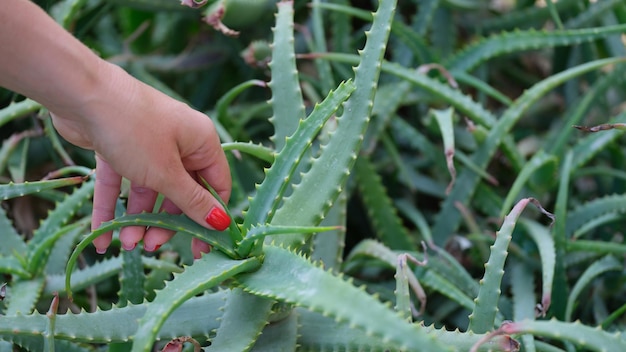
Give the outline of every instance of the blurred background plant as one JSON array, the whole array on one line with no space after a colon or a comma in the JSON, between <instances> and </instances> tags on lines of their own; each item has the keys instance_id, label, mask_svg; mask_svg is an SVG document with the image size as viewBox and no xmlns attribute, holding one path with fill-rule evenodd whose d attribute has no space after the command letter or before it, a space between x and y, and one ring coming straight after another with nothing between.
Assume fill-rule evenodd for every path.
<instances>
[{"instance_id":1,"label":"blurred background plant","mask_svg":"<svg viewBox=\"0 0 626 352\"><path fill-rule=\"evenodd\" d=\"M619 128L624 121L626 4L620 0L503 1L455 0L407 0L398 2L368 127L351 174L323 225L341 225L345 228L310 238L298 249L337 273L342 272L384 302L406 303L397 284L411 280L404 270L403 252L424 260L419 242L427 244L429 264L410 267L425 292L411 293L410 319L432 325L431 337L452 349L468 350L488 333L513 335L522 345L491 345L487 348L532 351L623 350L626 303L623 226L626 207L625 141ZM78 272L72 276L73 303L60 295L58 313L74 310L77 321L46 319L36 314L27 318L17 313L47 312L54 292L64 293L63 273L74 244L88 233L93 155L58 138L44 109L36 103L2 89L0 93L0 169L3 181L2 236L0 268L5 280L0 328L0 351L56 349L127 351L135 330L124 331L121 308L130 323L143 315L167 280L192 262L187 236L180 234L154 254L120 251L118 241L103 259L90 246L81 253ZM278 100L293 98L272 80L284 66L270 65L273 50L276 0L218 0L194 9L173 0L144 1L52 0L36 2L97 53L149 84L211 116L218 128L233 169L234 189L229 208L240 224L268 168L299 121L295 115L291 128L276 124ZM297 57L298 86L306 115L343 81L352 78L369 27L379 2L363 0L312 1L294 0L293 46ZM300 311L298 338L293 344L303 350L382 350L401 343L374 342L368 331L351 333L342 323ZM162 344L177 336L214 337L226 293L213 286L204 301L188 299L163 327ZM307 157L322 154L319 144L332 137L336 120L331 116ZM273 322L256 341L262 326L250 333L256 349L271 348ZM528 211L512 226L529 198L556 216L553 224L538 211ZM465 346L435 327L474 332L463 336ZM270 294L260 295L306 307L305 303ZM181 323L191 316L214 324ZM80 310L106 310L92 319ZM307 164L291 172L295 183ZM191 349L194 341L182 339L179 345ZM253 285L242 278L241 285L254 293ZM106 326L101 334L86 325ZM250 302L245 307L263 306L262 302ZM602 127L574 129L573 125ZM502 223L513 207L509 223ZM342 313L328 314L339 321ZM37 181L64 177L61 181ZM118 212L123 214L123 197ZM516 323L500 325L506 319Z\"/></svg>"}]
</instances>

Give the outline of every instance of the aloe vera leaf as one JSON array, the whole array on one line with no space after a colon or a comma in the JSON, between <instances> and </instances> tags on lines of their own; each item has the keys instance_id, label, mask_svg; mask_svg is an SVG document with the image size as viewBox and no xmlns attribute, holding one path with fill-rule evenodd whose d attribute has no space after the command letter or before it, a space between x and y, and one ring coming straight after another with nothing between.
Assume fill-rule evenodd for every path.
<instances>
[{"instance_id":1,"label":"aloe vera leaf","mask_svg":"<svg viewBox=\"0 0 626 352\"><path fill-rule=\"evenodd\" d=\"M121 253L122 261L119 283L120 283L120 288L118 304L122 307L129 303L140 304L144 299L145 294L144 290L145 276L141 253L142 249L138 247L130 251L124 251Z\"/></svg>"},{"instance_id":2,"label":"aloe vera leaf","mask_svg":"<svg viewBox=\"0 0 626 352\"><path fill-rule=\"evenodd\" d=\"M40 297L45 281L41 278L34 278L36 279L24 280L14 280L8 288L7 291L7 299L8 301L6 309L4 313L5 316L13 316L19 314L28 314L33 311L37 302Z\"/></svg>"},{"instance_id":3,"label":"aloe vera leaf","mask_svg":"<svg viewBox=\"0 0 626 352\"><path fill-rule=\"evenodd\" d=\"M66 235L73 236L72 232L80 230L85 226L85 220L89 220L87 217L72 224L62 227L48 236L35 246L32 247L28 254L28 261L26 269L35 276L45 270L45 264L48 260L52 249L57 241ZM58 260L57 258L53 258L54 262ZM53 263L56 265L59 263Z\"/></svg>"},{"instance_id":4,"label":"aloe vera leaf","mask_svg":"<svg viewBox=\"0 0 626 352\"><path fill-rule=\"evenodd\" d=\"M90 216L87 216L66 227L59 231L59 235L53 242L51 246L47 246L46 244L49 240L44 241L39 247L41 259L34 258L36 251L31 254L31 262L36 260L40 262L45 261L45 267L44 271L46 275L60 274L64 273L66 264L78 236L86 232L88 226L91 220Z\"/></svg>"},{"instance_id":5,"label":"aloe vera leaf","mask_svg":"<svg viewBox=\"0 0 626 352\"><path fill-rule=\"evenodd\" d=\"M545 23L545 21L549 19L550 15L548 7L530 6L528 7L509 12L500 16L495 16L486 20L479 24L480 29L484 32L496 31L508 29L513 29L521 27L525 27L531 25L539 25ZM566 11L579 10L578 8L580 3L574 0L566 0L556 2L557 10L561 12Z\"/></svg>"},{"instance_id":6,"label":"aloe vera leaf","mask_svg":"<svg viewBox=\"0 0 626 352\"><path fill-rule=\"evenodd\" d=\"M46 315L47 319L45 329L43 333L44 342L43 351L50 352L55 352L55 340L54 336L55 332L56 318L59 302L59 295L54 295L49 309Z\"/></svg>"},{"instance_id":7,"label":"aloe vera leaf","mask_svg":"<svg viewBox=\"0 0 626 352\"><path fill-rule=\"evenodd\" d=\"M621 351L626 350L626 341L620 332L611 333L594 327L586 326L579 322L572 323L559 321L555 319L547 321L525 320L517 322L510 322L503 324L500 330L506 334L522 334L527 333L539 337L543 337L571 342L581 347L594 351Z\"/></svg>"},{"instance_id":8,"label":"aloe vera leaf","mask_svg":"<svg viewBox=\"0 0 626 352\"><path fill-rule=\"evenodd\" d=\"M608 254L621 255L626 253L626 245L618 243L610 242L603 242L595 240L577 240L575 241L569 241L566 247L568 252L574 252L578 251L583 252L590 252L600 254Z\"/></svg>"},{"instance_id":9,"label":"aloe vera leaf","mask_svg":"<svg viewBox=\"0 0 626 352\"><path fill-rule=\"evenodd\" d=\"M30 99L26 99L17 103L10 103L7 107L0 109L0 127L13 120L34 112L42 108L41 104L38 103Z\"/></svg>"},{"instance_id":10,"label":"aloe vera leaf","mask_svg":"<svg viewBox=\"0 0 626 352\"><path fill-rule=\"evenodd\" d=\"M3 200L11 199L17 197L39 192L45 190L71 186L84 182L84 178L79 176L75 177L71 177L62 179L54 180L39 181L19 183L0 184L0 198Z\"/></svg>"},{"instance_id":11,"label":"aloe vera leaf","mask_svg":"<svg viewBox=\"0 0 626 352\"><path fill-rule=\"evenodd\" d=\"M375 149L378 141L398 109L404 101L406 95L412 86L406 82L395 82L378 87L376 94L372 111L372 119L364 137L363 148L363 152L370 155Z\"/></svg>"},{"instance_id":12,"label":"aloe vera leaf","mask_svg":"<svg viewBox=\"0 0 626 352\"><path fill-rule=\"evenodd\" d=\"M552 20L556 25L556 27L560 30L562 30L564 26L562 21L558 12L558 10L555 4L556 3L551 0L546 0L546 4L550 13Z\"/></svg>"},{"instance_id":13,"label":"aloe vera leaf","mask_svg":"<svg viewBox=\"0 0 626 352\"><path fill-rule=\"evenodd\" d=\"M553 316L563 320L567 304L560 298L568 296L568 287L564 261L566 252L567 238L565 234L565 225L563 221L560 221L555 224L553 235L554 239L556 259L555 266L555 279L552 294L553 299L552 312ZM555 204L555 216L560 219L566 219L569 191L571 173L573 169L573 154L570 150L565 156L560 171L559 187Z\"/></svg>"},{"instance_id":14,"label":"aloe vera leaf","mask_svg":"<svg viewBox=\"0 0 626 352\"><path fill-rule=\"evenodd\" d=\"M609 64L614 64L622 62L624 58L613 58L593 61L567 70L552 76L536 84L528 90L509 107L490 131L486 139L475 153L472 159L478 167L485 168L496 150L502 139L533 103L547 92L567 80L577 76ZM475 191L480 176L470 172L464 171L458 176L457 181L450 194L444 201L433 228L433 235L436 243L440 245L444 243L459 225L461 215L455 207L455 203L466 204Z\"/></svg>"},{"instance_id":15,"label":"aloe vera leaf","mask_svg":"<svg viewBox=\"0 0 626 352\"><path fill-rule=\"evenodd\" d=\"M617 260L612 256L608 255L594 262L589 266L586 269L578 279L576 283L572 288L568 297L565 315L565 321L572 321L572 315L574 311L576 302L580 294L589 283L598 276L605 272L610 271L622 270L622 263Z\"/></svg>"},{"instance_id":16,"label":"aloe vera leaf","mask_svg":"<svg viewBox=\"0 0 626 352\"><path fill-rule=\"evenodd\" d=\"M540 253L542 273L542 289L541 306L544 312L548 310L551 304L552 291L556 262L556 251L553 237L550 234L549 229L533 221L522 219L518 222L525 228L526 232L532 239L535 243Z\"/></svg>"},{"instance_id":17,"label":"aloe vera leaf","mask_svg":"<svg viewBox=\"0 0 626 352\"><path fill-rule=\"evenodd\" d=\"M460 71L453 74L454 79L459 83L465 84L476 89L506 106L510 106L513 102L510 98L505 95L492 86L468 73Z\"/></svg>"},{"instance_id":18,"label":"aloe vera leaf","mask_svg":"<svg viewBox=\"0 0 626 352\"><path fill-rule=\"evenodd\" d=\"M107 278L117 275L120 271L122 266L122 256L105 259L94 263L82 269L73 272L71 278L71 286L73 290L78 291L92 285L103 281ZM172 273L178 273L183 271L178 265L153 258L142 256L142 263L146 269L157 270ZM62 293L66 293L65 280L65 274L57 275L47 275L44 290L44 295L50 295L55 292Z\"/></svg>"},{"instance_id":19,"label":"aloe vera leaf","mask_svg":"<svg viewBox=\"0 0 626 352\"><path fill-rule=\"evenodd\" d=\"M259 144L255 144L246 142L233 142L229 143L222 143L222 150L227 151L235 150L249 154L259 159L268 163L274 162L274 151L267 147Z\"/></svg>"},{"instance_id":20,"label":"aloe vera leaf","mask_svg":"<svg viewBox=\"0 0 626 352\"><path fill-rule=\"evenodd\" d=\"M624 304L612 312L607 318L603 320L601 325L600 325L602 329L607 330L611 327L614 321L622 316L626 311L626 304Z\"/></svg>"},{"instance_id":21,"label":"aloe vera leaf","mask_svg":"<svg viewBox=\"0 0 626 352\"><path fill-rule=\"evenodd\" d=\"M456 170L454 166L455 144L454 139L453 118L455 109L449 108L445 110L432 109L431 112L439 126L443 141L444 148L444 152L449 173L451 177L451 180L447 188L446 192L448 194L454 184L456 177Z\"/></svg>"},{"instance_id":22,"label":"aloe vera leaf","mask_svg":"<svg viewBox=\"0 0 626 352\"><path fill-rule=\"evenodd\" d=\"M617 212L604 214L592 219L588 222L575 231L571 236L571 240L576 240L583 236L589 232L601 226L609 223L618 221L622 219L622 214L620 214L618 208Z\"/></svg>"},{"instance_id":23,"label":"aloe vera leaf","mask_svg":"<svg viewBox=\"0 0 626 352\"><path fill-rule=\"evenodd\" d=\"M240 289L236 288L229 294L223 309L224 313L220 320L220 325L216 332L216 337L211 340L211 345L206 351L240 351L245 352L251 349L261 334L263 329L268 323L268 318L270 314L273 301L247 293ZM232 337L237 335L237 339Z\"/></svg>"},{"instance_id":24,"label":"aloe vera leaf","mask_svg":"<svg viewBox=\"0 0 626 352\"><path fill-rule=\"evenodd\" d=\"M263 239L268 236L296 234L312 234L335 230L339 227L337 226L312 226L308 227L304 226L292 226L270 225L259 225L257 226L252 226L249 230L245 238L239 244L240 247L250 247L252 243L260 239Z\"/></svg>"},{"instance_id":25,"label":"aloe vera leaf","mask_svg":"<svg viewBox=\"0 0 626 352\"><path fill-rule=\"evenodd\" d=\"M432 236L429 226L426 219L420 210L416 206L414 203L409 201L405 199L394 199L395 208L397 208L399 213L400 213L414 224L417 228L418 232L423 240L429 245L433 245Z\"/></svg>"},{"instance_id":26,"label":"aloe vera leaf","mask_svg":"<svg viewBox=\"0 0 626 352\"><path fill-rule=\"evenodd\" d=\"M571 149L574 154L574 162L572 170L576 170L591 160L596 155L605 149L607 145L611 143L619 137L623 135L623 132L615 129L604 131L601 133L594 133L583 138ZM611 122L621 122L626 121L626 113L622 113L609 121Z\"/></svg>"},{"instance_id":27,"label":"aloe vera leaf","mask_svg":"<svg viewBox=\"0 0 626 352\"><path fill-rule=\"evenodd\" d=\"M86 202L92 197L95 183L93 179L82 184L81 187L76 189L62 201L56 205L55 209L50 212L47 217L33 233L33 238L28 242L29 250L34 251L47 237L57 232L79 209Z\"/></svg>"},{"instance_id":28,"label":"aloe vera leaf","mask_svg":"<svg viewBox=\"0 0 626 352\"><path fill-rule=\"evenodd\" d=\"M249 80L239 84L232 88L226 93L216 102L215 107L215 115L212 117L216 120L221 121L225 121L229 118L228 113L228 107L235 99L239 95L244 91L249 88L257 86L258 87L266 87L266 82L259 80Z\"/></svg>"},{"instance_id":29,"label":"aloe vera leaf","mask_svg":"<svg viewBox=\"0 0 626 352\"><path fill-rule=\"evenodd\" d=\"M383 133L379 138L383 145L383 147L387 154L390 160L394 165L395 168L397 168L398 180L402 183L406 185L410 193L414 193L417 189L412 181L412 174L415 174L410 171L411 167L405 162L405 158L401 155L398 144L387 133ZM365 153L360 154L364 157L372 153L365 152Z\"/></svg>"},{"instance_id":30,"label":"aloe vera leaf","mask_svg":"<svg viewBox=\"0 0 626 352\"><path fill-rule=\"evenodd\" d=\"M72 273L79 255L94 239L103 233L117 229L126 226L152 226L164 228L193 236L207 243L211 244L214 248L223 252L232 258L237 256L233 248L233 244L228 234L221 232L208 230L187 217L183 215L175 215L164 213L144 213L124 216L104 223L96 230L86 237L77 245L68 261L66 269L66 291L71 298L70 282Z\"/></svg>"},{"instance_id":31,"label":"aloe vera leaf","mask_svg":"<svg viewBox=\"0 0 626 352\"><path fill-rule=\"evenodd\" d=\"M320 224L322 226L335 225L336 228L327 232L320 236L314 236L312 245L311 258L313 262L321 262L325 268L338 271L342 263L344 254L346 229L348 193L345 189L339 196Z\"/></svg>"},{"instance_id":32,"label":"aloe vera leaf","mask_svg":"<svg viewBox=\"0 0 626 352\"><path fill-rule=\"evenodd\" d=\"M13 342L9 345L10 349L6 350L0 350L3 352L14 352L13 343L28 351L44 351L44 342L41 336L10 335L4 336L0 335L0 339L4 339L0 343L8 341ZM81 344L63 340L55 339L55 346L59 350L65 352L92 352L93 349L79 345Z\"/></svg>"},{"instance_id":33,"label":"aloe vera leaf","mask_svg":"<svg viewBox=\"0 0 626 352\"><path fill-rule=\"evenodd\" d=\"M542 150L540 150L524 165L523 169L519 172L503 203L499 217L502 218L506 215L507 209L510 209L516 198L520 193L524 185L536 170L537 170L548 163L556 163L556 157L546 153Z\"/></svg>"},{"instance_id":34,"label":"aloe vera leaf","mask_svg":"<svg viewBox=\"0 0 626 352\"><path fill-rule=\"evenodd\" d=\"M272 93L272 97L269 102L273 109L274 113L270 120L274 126L275 132L272 138L276 151L281 151L286 142L286 138L292 135L298 126L299 122L305 118L305 113L302 93L299 84L298 71L296 65L294 48L293 19L293 2L279 2L274 29L274 38L272 44L272 58L268 65L271 70L271 80L267 83Z\"/></svg>"},{"instance_id":35,"label":"aloe vera leaf","mask_svg":"<svg viewBox=\"0 0 626 352\"><path fill-rule=\"evenodd\" d=\"M415 250L415 245L411 240L408 232L402 224L397 212L382 183L382 179L377 173L370 161L364 155L359 157L355 165L354 170L361 198L366 205L370 221L379 239L387 246L392 249Z\"/></svg>"},{"instance_id":36,"label":"aloe vera leaf","mask_svg":"<svg viewBox=\"0 0 626 352\"><path fill-rule=\"evenodd\" d=\"M401 78L422 89L436 97L448 103L461 113L464 114L473 121L485 126L490 126L494 125L497 119L491 112L485 109L482 105L475 101L469 96L449 86L448 84L429 77L412 69L407 68L395 63L387 61L382 61L382 72L384 72ZM334 53L322 53L324 54L315 55L329 60L353 64L358 63L358 56L350 54Z\"/></svg>"},{"instance_id":37,"label":"aloe vera leaf","mask_svg":"<svg viewBox=\"0 0 626 352\"><path fill-rule=\"evenodd\" d=\"M296 308L301 326L306 326L308 329L301 329L298 338L298 351L316 352L321 351L401 351L401 347L388 341L381 340L378 336L366 333L359 329L355 329L345 322L338 322L334 318L300 308ZM470 332L450 331L443 329L436 329L432 326L422 327L437 340L454 351L469 351L473 344L484 336ZM482 345L478 351L501 351L501 340L491 340L488 344ZM426 351L428 350L418 347L410 351Z\"/></svg>"},{"instance_id":38,"label":"aloe vera leaf","mask_svg":"<svg viewBox=\"0 0 626 352\"><path fill-rule=\"evenodd\" d=\"M499 34L485 39L466 48L443 63L453 74L458 71L470 71L482 63L496 56L517 51L556 46L567 46L600 39L612 34L621 33L626 30L626 25L612 26L593 28L562 30L556 30L551 32L547 32L530 30Z\"/></svg>"},{"instance_id":39,"label":"aloe vera leaf","mask_svg":"<svg viewBox=\"0 0 626 352\"><path fill-rule=\"evenodd\" d=\"M250 206L244 220L243 228L247 230L252 226L270 221L281 201L284 193L290 184L290 180L298 166L302 157L324 124L347 98L353 92L355 88L352 82L348 81L341 84L335 92L331 92L323 102L317 105L307 119L301 121L299 126L291 137L287 138L285 146L274 158L274 162L267 172L264 182L258 187L256 195L251 201ZM251 248L240 247L240 252L244 254Z\"/></svg>"},{"instance_id":40,"label":"aloe vera leaf","mask_svg":"<svg viewBox=\"0 0 626 352\"><path fill-rule=\"evenodd\" d=\"M408 260L419 265L426 265L426 260L420 261L407 252L395 252L383 244L373 240L362 240L350 253L348 257L348 262L356 258L364 256L368 256L383 262L391 269L396 269L395 274L396 288L394 292L396 300L396 305L394 309L399 312L402 317L409 322L412 322L412 314L409 288L413 289L417 297L421 300L422 306L422 312L426 300L425 294L414 273L408 266Z\"/></svg>"},{"instance_id":41,"label":"aloe vera leaf","mask_svg":"<svg viewBox=\"0 0 626 352\"><path fill-rule=\"evenodd\" d=\"M29 152L31 138L27 137L20 140L16 146L15 150L9 157L7 164L7 168L9 172L10 176L13 181L21 183L25 181L26 166L28 161L27 157Z\"/></svg>"},{"instance_id":42,"label":"aloe vera leaf","mask_svg":"<svg viewBox=\"0 0 626 352\"><path fill-rule=\"evenodd\" d=\"M74 166L75 164L63 146L59 135L53 125L51 116L43 119L44 127L44 133L47 138L51 144L53 149L59 156L63 162L67 165Z\"/></svg>"},{"instance_id":43,"label":"aloe vera leaf","mask_svg":"<svg viewBox=\"0 0 626 352\"><path fill-rule=\"evenodd\" d=\"M371 28L366 33L367 40L364 48L360 53L361 61L355 69L355 77L354 84L356 89L344 104L342 116L337 118L337 127L332 134L328 143L323 146L321 155L313 161L309 170L303 177L301 183L294 187L293 192L285 201L274 217L272 224L289 224L314 225L318 224L341 192L357 156L355 151L359 150L368 124L380 71L380 64L384 54L396 3L392 1L379 1L379 8L373 16L373 22ZM284 239L287 246L300 245L304 239L291 236Z\"/></svg>"},{"instance_id":44,"label":"aloe vera leaf","mask_svg":"<svg viewBox=\"0 0 626 352\"><path fill-rule=\"evenodd\" d=\"M186 267L185 271L175 276L162 290L158 291L155 298L148 306L144 316L140 319L138 328L134 338L132 352L142 351L147 352L151 351L152 345L161 327L169 315L185 301L241 273L257 269L261 264L258 258L253 258L242 260L232 260L216 250L196 260L193 265Z\"/></svg>"},{"instance_id":45,"label":"aloe vera leaf","mask_svg":"<svg viewBox=\"0 0 626 352\"><path fill-rule=\"evenodd\" d=\"M472 309L474 304L470 297L474 297L478 292L478 284L461 264L447 252L436 247L434 248L438 256L429 258L427 266L423 267L418 266L415 270L417 276L423 285L434 289L463 306ZM389 250L376 241L370 240L363 240L351 250L345 262L346 270L348 270L352 260L361 256L369 256L383 260L393 266L394 256L389 254ZM423 260L422 255L416 252L407 252L418 259ZM396 255L402 253L396 251Z\"/></svg>"},{"instance_id":46,"label":"aloe vera leaf","mask_svg":"<svg viewBox=\"0 0 626 352\"><path fill-rule=\"evenodd\" d=\"M394 63L383 61L382 67L382 71L399 77L421 88L431 94L447 102L460 112L468 116L471 120L475 121L484 126L493 126L496 122L495 116L481 105L476 102L470 97L452 88L448 85L440 82L416 71L406 68ZM516 168L523 164L523 159L519 154L511 137L507 133L503 140L503 150ZM359 58L354 55L333 53L319 54L326 59L349 63L357 63Z\"/></svg>"},{"instance_id":47,"label":"aloe vera leaf","mask_svg":"<svg viewBox=\"0 0 626 352\"><path fill-rule=\"evenodd\" d=\"M532 198L526 198L519 201L513 208L504 221L500 229L497 233L495 242L491 247L491 251L488 262L485 265L485 272L483 278L480 282L480 288L477 296L475 300L475 307L469 317L470 321L468 329L476 333L484 333L493 329L498 308L496 302L499 300L501 291L500 287L504 271L504 265L508 252L508 247L512 237L512 232L521 213L529 203L538 206L543 213L551 217L552 215L543 210L536 200Z\"/></svg>"},{"instance_id":48,"label":"aloe vera leaf","mask_svg":"<svg viewBox=\"0 0 626 352\"><path fill-rule=\"evenodd\" d=\"M427 29L430 28L434 15L436 10L440 4L439 0L426 0L420 2L420 6L412 21L412 26L416 32L421 36L425 36Z\"/></svg>"},{"instance_id":49,"label":"aloe vera leaf","mask_svg":"<svg viewBox=\"0 0 626 352\"><path fill-rule=\"evenodd\" d=\"M26 253L27 249L24 238L18 233L9 219L4 208L0 207L0 230L2 233L2 244L0 247L0 257L6 257L10 256L14 253Z\"/></svg>"},{"instance_id":50,"label":"aloe vera leaf","mask_svg":"<svg viewBox=\"0 0 626 352\"><path fill-rule=\"evenodd\" d=\"M0 256L0 273L14 275L18 277L23 279L27 279L31 277L31 273L30 273L24 268L27 264L21 261L22 258L18 258L14 256L10 256L4 257Z\"/></svg>"},{"instance_id":51,"label":"aloe vera leaf","mask_svg":"<svg viewBox=\"0 0 626 352\"><path fill-rule=\"evenodd\" d=\"M273 322L265 327L262 332L251 351L256 352L292 351L299 350L301 346L297 343L297 339L300 335L299 314L292 312L287 317L275 322Z\"/></svg>"},{"instance_id":52,"label":"aloe vera leaf","mask_svg":"<svg viewBox=\"0 0 626 352\"><path fill-rule=\"evenodd\" d=\"M520 262L516 262L511 268L511 289L513 297L513 320L518 321L524 319L534 319L535 306L534 285L534 280L532 274L532 270ZM521 335L522 343L525 351L531 352L535 352L536 348L534 342L534 338L531 334Z\"/></svg>"},{"instance_id":53,"label":"aloe vera leaf","mask_svg":"<svg viewBox=\"0 0 626 352\"><path fill-rule=\"evenodd\" d=\"M391 25L391 31L394 35L397 38L410 49L413 54L418 58L420 62L430 62L434 60L426 42L423 37L408 26L400 21L392 20ZM315 5L321 8L349 15L368 22L372 20L372 15L370 12L351 6L327 2L320 2Z\"/></svg>"},{"instance_id":54,"label":"aloe vera leaf","mask_svg":"<svg viewBox=\"0 0 626 352\"><path fill-rule=\"evenodd\" d=\"M319 6L322 0L313 0L312 2L311 19L313 39L313 52L323 52L327 51L326 34L324 30L325 26L322 12ZM320 91L325 92L330 90L334 87L334 82L330 64L323 60L315 60L315 64L317 69L317 73L319 77L320 85Z\"/></svg>"},{"instance_id":55,"label":"aloe vera leaf","mask_svg":"<svg viewBox=\"0 0 626 352\"><path fill-rule=\"evenodd\" d=\"M59 339L90 343L105 343L126 342L133 339L133 334L137 329L139 320L147 311L147 304L131 305L122 308L114 306L109 310L104 311L99 309L95 312L81 311L78 315L70 312L56 316L55 338ZM218 291L213 293L191 298L185 302L169 316L159 332L158 339L169 339L189 334L194 336L205 335L218 327L217 320L222 314L220 310L229 291ZM0 321L0 337L36 337L40 339L45 327L47 319L45 315L36 312L28 315L20 314L9 316L4 316Z\"/></svg>"},{"instance_id":56,"label":"aloe vera leaf","mask_svg":"<svg viewBox=\"0 0 626 352\"><path fill-rule=\"evenodd\" d=\"M612 74L607 74L599 77L580 99L581 100L563 115L569 117L561 124L562 128L555 128L553 132L549 133L546 141L544 144L546 151L556 155L560 155L565 147L569 137L577 131L569 126L580 124L585 115L603 95L605 92L626 79L626 66L621 65L614 68Z\"/></svg>"},{"instance_id":57,"label":"aloe vera leaf","mask_svg":"<svg viewBox=\"0 0 626 352\"><path fill-rule=\"evenodd\" d=\"M253 294L294 304L335 318L378 337L389 344L400 346L400 351L418 348L425 350L442 351L451 350L426 334L421 326L407 323L394 312L364 291L320 268L303 258L285 249L269 245L265 249L265 256L263 264L257 272L240 275L235 279L243 289Z\"/></svg>"},{"instance_id":58,"label":"aloe vera leaf","mask_svg":"<svg viewBox=\"0 0 626 352\"><path fill-rule=\"evenodd\" d=\"M619 5L623 5L623 2L620 0L606 0L597 2L589 3L588 7L583 11L579 12L576 16L567 20L565 24L565 28L578 28L586 26L603 17L606 13Z\"/></svg>"},{"instance_id":59,"label":"aloe vera leaf","mask_svg":"<svg viewBox=\"0 0 626 352\"><path fill-rule=\"evenodd\" d=\"M409 270L407 267L407 263L399 260L398 261L394 278L396 282L394 293L396 297L396 302L394 308L406 321L410 323L413 321L412 314L409 283ZM413 275L412 271L410 275Z\"/></svg>"}]
</instances>

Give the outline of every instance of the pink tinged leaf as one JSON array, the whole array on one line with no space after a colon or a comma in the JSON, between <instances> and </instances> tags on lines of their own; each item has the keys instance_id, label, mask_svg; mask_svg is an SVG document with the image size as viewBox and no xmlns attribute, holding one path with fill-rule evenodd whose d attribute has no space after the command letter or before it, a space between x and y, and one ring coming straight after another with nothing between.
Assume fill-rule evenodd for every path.
<instances>
[{"instance_id":1,"label":"pink tinged leaf","mask_svg":"<svg viewBox=\"0 0 626 352\"><path fill-rule=\"evenodd\" d=\"M191 8L198 8L204 5L209 1L207 0L196 1L194 0L181 0L181 5L190 7Z\"/></svg>"},{"instance_id":2,"label":"pink tinged leaf","mask_svg":"<svg viewBox=\"0 0 626 352\"><path fill-rule=\"evenodd\" d=\"M512 322L508 321L504 321L500 327L490 333L486 334L474 344L470 350L470 352L477 352L481 346L487 343L492 340L497 339L496 342L499 348L499 350L509 352L515 352L519 351L520 347L519 342L509 336L517 333L519 329L517 323Z\"/></svg>"},{"instance_id":3,"label":"pink tinged leaf","mask_svg":"<svg viewBox=\"0 0 626 352\"><path fill-rule=\"evenodd\" d=\"M165 345L161 352L181 352L184 346L184 343L188 342L193 344L194 348L194 352L200 352L202 348L196 340L191 337L187 336L182 336L184 337L179 337L172 340Z\"/></svg>"},{"instance_id":4,"label":"pink tinged leaf","mask_svg":"<svg viewBox=\"0 0 626 352\"><path fill-rule=\"evenodd\" d=\"M56 315L58 309L59 303L59 296L57 292L55 292L49 309L46 315L49 318L54 318Z\"/></svg>"},{"instance_id":5,"label":"pink tinged leaf","mask_svg":"<svg viewBox=\"0 0 626 352\"><path fill-rule=\"evenodd\" d=\"M229 28L222 21L223 16L224 18L225 10L224 6L220 5L215 11L207 15L204 19L205 22L210 25L216 30L226 35L231 37L235 37L239 36L240 32L234 30Z\"/></svg>"}]
</instances>

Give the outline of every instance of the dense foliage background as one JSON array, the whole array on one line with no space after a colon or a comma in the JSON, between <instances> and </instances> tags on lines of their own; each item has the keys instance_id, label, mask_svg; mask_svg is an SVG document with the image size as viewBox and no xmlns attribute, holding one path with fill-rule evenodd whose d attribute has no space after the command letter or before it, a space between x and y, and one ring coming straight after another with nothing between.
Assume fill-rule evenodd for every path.
<instances>
[{"instance_id":1,"label":"dense foliage background","mask_svg":"<svg viewBox=\"0 0 626 352\"><path fill-rule=\"evenodd\" d=\"M483 334L493 330L504 320L532 319L534 307L540 320L581 321L585 328L598 326L617 335L593 335L590 330L557 324L521 329L530 335L515 335L525 351L608 350L626 344L624 332L626 304L624 213L626 209L626 152L622 132L625 114L626 3L620 0L567 0L553 1L501 0L406 0L398 2L369 124L354 165L338 165L353 170L339 198L334 225L335 251L312 252L315 236L300 249L334 271L344 273L386 302L401 302L396 285L403 268L393 257L407 252L422 260L421 240L427 245L431 263L410 270L425 289L426 305L412 292L412 318L429 325ZM125 68L130 74L208 114L218 126L233 169L234 191L228 208L241 224L258 185L283 141L276 139L276 102L288 98L267 84L282 67L269 66L274 35L276 0L223 0L193 10L174 0L144 1L69 0L36 2L101 56ZM6 187L0 227L13 238L0 246L0 268L11 292L34 292L23 314L48 311L53 291L64 292L61 280L72 247L88 230L89 190L84 191L58 223L64 245L35 246L51 236L36 234L67 194L74 192L73 181L17 191ZM352 78L358 50L363 48L378 1L294 1L294 42L299 83L307 116L339 82ZM4 89L0 93L0 170L4 184L88 174L94 165L92 154L63 142L55 133L44 108ZM187 236L180 234L154 255L137 251L125 255L116 243L106 256L107 270L88 272L72 303L61 295L59 312L103 309L151 300L182 264L192 265ZM478 309L481 285L498 275L496 300L487 302L494 310L496 326L483 327L468 317ZM539 211L527 210L514 230L503 227L503 220L519 200L528 197L555 216L554 224ZM321 344L329 335L319 335L317 343L298 341L301 350L377 350L385 347L343 341ZM508 258L502 274L486 275L495 251L491 247L497 230L513 236L498 259ZM134 274L142 277L142 292L132 297L124 288L124 262L143 262ZM225 6L223 24L240 33L237 37L216 29L204 20L216 6ZM99 341L91 347L70 345L77 350L130 350L128 343ZM11 342L0 346L0 351L12 351L12 342L27 349L35 344L0 329L0 337ZM90 246L82 252L81 269L102 261ZM321 143L332 134L333 116L317 139ZM7 317L15 313L6 300L2 312ZM27 249L42 248L38 255L19 254ZM303 329L325 331L310 322ZM545 336L545 341L534 341L531 335ZM320 153L317 141L311 154ZM510 219L513 226L521 209ZM22 282L35 286L15 288ZM253 142L248 147L232 142Z\"/></svg>"}]
</instances>

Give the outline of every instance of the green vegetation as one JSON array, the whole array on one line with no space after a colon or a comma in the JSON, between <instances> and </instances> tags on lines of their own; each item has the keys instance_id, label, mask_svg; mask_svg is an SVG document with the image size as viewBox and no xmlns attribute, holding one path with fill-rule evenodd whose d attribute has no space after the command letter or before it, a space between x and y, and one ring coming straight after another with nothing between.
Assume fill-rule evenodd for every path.
<instances>
[{"instance_id":1,"label":"green vegetation","mask_svg":"<svg viewBox=\"0 0 626 352\"><path fill-rule=\"evenodd\" d=\"M119 217L90 233L93 155L64 142L56 135L46 111L36 102L1 91L0 125L4 142L0 148L1 194L5 204L0 210L0 270L6 283L0 291L0 351L134 351L301 351L626 351L624 232L626 205L626 151L622 135L626 120L626 3L620 0L547 0L543 7L531 1L435 0L327 1L217 0L187 8L174 0L67 0L39 2L65 27L100 54L147 83L207 113L216 124L231 163L234 185L228 209L235 222L223 233L207 230L183 215L153 214L125 215L123 198L118 205ZM104 257L96 255L90 243L100 233L131 225L156 226L175 230L179 233L156 253L121 250L117 239ZM188 247L193 236L212 244L212 252L193 262Z\"/></svg>"}]
</instances>

